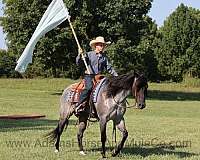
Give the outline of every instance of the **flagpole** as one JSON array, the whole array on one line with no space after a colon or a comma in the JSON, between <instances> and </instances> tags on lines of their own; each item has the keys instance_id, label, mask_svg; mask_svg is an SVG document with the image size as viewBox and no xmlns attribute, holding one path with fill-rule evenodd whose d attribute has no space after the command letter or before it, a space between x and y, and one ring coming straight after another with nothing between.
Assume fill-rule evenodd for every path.
<instances>
[{"instance_id":1,"label":"flagpole","mask_svg":"<svg viewBox=\"0 0 200 160\"><path fill-rule=\"evenodd\" d=\"M84 56L83 51L81 47L75 32L71 22L70 20L70 16L67 18L70 25L70 27L73 33L75 39L78 46L78 51L80 55L81 55L83 60L88 73L89 75L90 73L90 71L88 65Z\"/></svg>"}]
</instances>

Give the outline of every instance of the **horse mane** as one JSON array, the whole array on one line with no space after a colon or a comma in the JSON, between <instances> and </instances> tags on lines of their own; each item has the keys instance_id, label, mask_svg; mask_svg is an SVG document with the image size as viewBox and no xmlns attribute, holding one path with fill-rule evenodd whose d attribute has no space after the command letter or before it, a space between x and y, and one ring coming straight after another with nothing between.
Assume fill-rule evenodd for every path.
<instances>
[{"instance_id":1,"label":"horse mane","mask_svg":"<svg viewBox=\"0 0 200 160\"><path fill-rule=\"evenodd\" d=\"M133 83L136 76L136 74L134 73L126 73L128 74L123 74L115 77L111 77L108 79L108 83L107 96L109 97L114 96L119 92L122 90L129 90L131 87Z\"/></svg>"},{"instance_id":2,"label":"horse mane","mask_svg":"<svg viewBox=\"0 0 200 160\"><path fill-rule=\"evenodd\" d=\"M108 97L115 96L116 96L116 94L123 90L127 90L131 89L132 86L134 82L135 78L137 78L136 84L135 84L138 90L139 89L143 87L143 86L147 85L147 81L146 76L145 78L143 74L141 75L137 74L139 73L132 72L130 73L124 74L114 77L110 77L108 80L108 84L107 95Z\"/></svg>"}]
</instances>

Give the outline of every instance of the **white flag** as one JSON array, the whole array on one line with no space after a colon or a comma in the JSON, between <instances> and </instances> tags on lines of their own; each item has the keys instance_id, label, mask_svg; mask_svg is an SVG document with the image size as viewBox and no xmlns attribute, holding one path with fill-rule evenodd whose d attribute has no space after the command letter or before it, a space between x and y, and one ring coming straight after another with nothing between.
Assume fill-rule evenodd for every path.
<instances>
[{"instance_id":1,"label":"white flag","mask_svg":"<svg viewBox=\"0 0 200 160\"><path fill-rule=\"evenodd\" d=\"M24 73L26 69L28 64L33 62L32 61L33 51L37 42L38 42L41 37L49 31L56 27L68 18L69 18L69 13L67 9L64 4L63 0L53 0L45 12L36 29L32 36L23 53L19 59L18 59L16 68L14 69L17 71L21 73Z\"/></svg>"}]
</instances>

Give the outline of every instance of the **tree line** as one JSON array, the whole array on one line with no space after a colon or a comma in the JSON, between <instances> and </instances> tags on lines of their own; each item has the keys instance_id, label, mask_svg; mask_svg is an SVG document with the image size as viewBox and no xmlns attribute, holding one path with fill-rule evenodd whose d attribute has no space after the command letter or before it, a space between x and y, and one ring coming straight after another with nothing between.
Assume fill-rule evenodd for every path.
<instances>
[{"instance_id":1,"label":"tree line","mask_svg":"<svg viewBox=\"0 0 200 160\"><path fill-rule=\"evenodd\" d=\"M102 36L113 43L107 48L106 53L115 68L119 74L125 73L134 70L145 73L150 81L165 80L182 81L185 75L200 78L200 66L199 62L200 58L200 10L195 9L181 4L165 21L163 26L158 28L156 23L147 15L152 5L152 0L133 0L120 0L116 1L110 0L87 0L83 1L77 0L63 0L69 10L72 22L80 42L85 51L90 50L89 44L90 40L97 36ZM43 14L50 3L50 0L4 0L5 7L4 10L4 17L1 17L0 22L7 37L8 51L0 50L0 77L20 77L20 75L14 71L17 59L19 58L32 35ZM33 63L28 68L24 76L29 77L59 77L78 78L80 75L80 70L75 63L75 59L78 53L76 43L67 21L66 21L42 37L36 46L34 53Z\"/></svg>"}]
</instances>

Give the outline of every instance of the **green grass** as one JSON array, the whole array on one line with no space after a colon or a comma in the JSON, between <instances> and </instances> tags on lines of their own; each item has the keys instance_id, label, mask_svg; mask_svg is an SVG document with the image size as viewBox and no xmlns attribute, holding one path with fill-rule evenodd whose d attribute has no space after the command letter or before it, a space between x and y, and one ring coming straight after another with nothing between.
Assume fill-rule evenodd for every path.
<instances>
[{"instance_id":1,"label":"green grass","mask_svg":"<svg viewBox=\"0 0 200 160\"><path fill-rule=\"evenodd\" d=\"M84 135L84 144L87 152L87 156L80 156L79 154L76 136L77 129L75 116L71 117L69 126L67 130L63 132L61 139L62 143L61 150L58 154L54 154L54 148L43 139L44 135L56 127L59 111L59 98L62 91L66 86L74 82L74 81L66 79L28 79L24 80L12 79L0 79L0 115L13 114L36 113L45 114L47 118L34 120L0 120L0 160L23 160L30 159L41 160L70 159L68 160L77 159L83 160L90 159L96 159L101 158L100 150L101 146L100 139L99 127L98 123L90 123ZM107 133L108 138L107 147L107 156L111 159L133 159L158 160L162 159L167 160L183 159L192 160L200 160L200 88L186 87L182 84L168 83L164 84L149 84L149 89L147 103L147 108L141 111L132 108L128 108L125 116L126 124L129 133L129 137L121 154L115 158L111 158L112 140L112 123L109 123ZM120 141L120 134L117 132L117 140ZM128 102L133 103L133 99L130 98Z\"/></svg>"}]
</instances>

